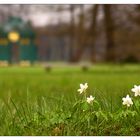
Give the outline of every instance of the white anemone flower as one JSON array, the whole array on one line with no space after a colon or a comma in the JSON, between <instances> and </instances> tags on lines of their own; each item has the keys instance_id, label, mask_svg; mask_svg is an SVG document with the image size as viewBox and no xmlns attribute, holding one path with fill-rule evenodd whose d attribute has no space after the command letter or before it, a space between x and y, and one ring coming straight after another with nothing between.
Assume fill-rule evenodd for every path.
<instances>
[{"instance_id":1,"label":"white anemone flower","mask_svg":"<svg viewBox=\"0 0 140 140\"><path fill-rule=\"evenodd\" d=\"M80 84L80 89L76 90L79 92L80 92L80 94L84 92L85 92L88 87L88 84L86 83L84 84Z\"/></svg>"},{"instance_id":2,"label":"white anemone flower","mask_svg":"<svg viewBox=\"0 0 140 140\"><path fill-rule=\"evenodd\" d=\"M134 86L135 87L130 90L135 93L135 96L140 96L140 85L138 86L134 85Z\"/></svg>"},{"instance_id":3,"label":"white anemone flower","mask_svg":"<svg viewBox=\"0 0 140 140\"><path fill-rule=\"evenodd\" d=\"M130 95L127 95L126 98L122 98L123 102L123 105L127 105L127 107L130 107L130 105L133 105L132 99L128 96Z\"/></svg>"},{"instance_id":4,"label":"white anemone flower","mask_svg":"<svg viewBox=\"0 0 140 140\"><path fill-rule=\"evenodd\" d=\"M90 97L87 97L87 101L89 104L92 103L95 98L95 96L94 98L91 94Z\"/></svg>"}]
</instances>

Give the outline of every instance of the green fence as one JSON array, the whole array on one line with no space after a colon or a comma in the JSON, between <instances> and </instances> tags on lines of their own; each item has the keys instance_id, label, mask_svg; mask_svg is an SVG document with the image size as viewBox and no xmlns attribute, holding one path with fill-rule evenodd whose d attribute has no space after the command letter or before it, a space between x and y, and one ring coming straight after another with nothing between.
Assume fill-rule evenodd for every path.
<instances>
[{"instance_id":1,"label":"green fence","mask_svg":"<svg viewBox=\"0 0 140 140\"><path fill-rule=\"evenodd\" d=\"M11 60L11 54L12 56L11 51L11 46L8 41L9 40L4 39L0 39L0 61L4 61L2 60L10 62Z\"/></svg>"},{"instance_id":2,"label":"green fence","mask_svg":"<svg viewBox=\"0 0 140 140\"><path fill-rule=\"evenodd\" d=\"M20 61L25 60L29 60L27 61L33 62L37 60L37 46L33 43L34 42L28 39L24 40L21 40L21 42L19 46L20 47L19 50L19 59Z\"/></svg>"},{"instance_id":3,"label":"green fence","mask_svg":"<svg viewBox=\"0 0 140 140\"><path fill-rule=\"evenodd\" d=\"M22 20L21 18L15 17L11 17L5 24L1 25L0 30L0 61L6 61L10 62L13 61L13 57L17 56L16 60L21 61L28 61L33 62L37 60L37 47L34 42L35 37L35 33L32 29L30 25ZM17 46L16 51L14 46ZM15 62L15 59L14 60Z\"/></svg>"}]
</instances>

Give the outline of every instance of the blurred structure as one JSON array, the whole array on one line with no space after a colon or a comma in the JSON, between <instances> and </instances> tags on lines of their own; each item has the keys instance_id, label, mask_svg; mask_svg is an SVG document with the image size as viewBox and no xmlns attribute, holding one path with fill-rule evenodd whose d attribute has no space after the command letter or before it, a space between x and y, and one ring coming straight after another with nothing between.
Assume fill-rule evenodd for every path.
<instances>
[{"instance_id":1,"label":"blurred structure","mask_svg":"<svg viewBox=\"0 0 140 140\"><path fill-rule=\"evenodd\" d=\"M12 62L18 62L23 61L22 65L23 64L28 63L27 61L33 62L37 61L41 62L50 61L62 61L77 62L83 60L95 62L140 62L140 57L139 53L140 49L140 5L132 4L134 5L111 5L95 4L93 5L0 5L0 60Z\"/></svg>"},{"instance_id":2,"label":"blurred structure","mask_svg":"<svg viewBox=\"0 0 140 140\"><path fill-rule=\"evenodd\" d=\"M0 35L1 38L0 47L1 45L0 50L1 54L0 55L0 60L2 60L6 61L6 60L10 62L15 62L28 60L28 61L32 62L36 60L37 60L37 47L36 47L34 42L35 34L32 30L30 26L23 21L22 20L21 18L15 17L9 17L8 21L2 25Z\"/></svg>"}]
</instances>

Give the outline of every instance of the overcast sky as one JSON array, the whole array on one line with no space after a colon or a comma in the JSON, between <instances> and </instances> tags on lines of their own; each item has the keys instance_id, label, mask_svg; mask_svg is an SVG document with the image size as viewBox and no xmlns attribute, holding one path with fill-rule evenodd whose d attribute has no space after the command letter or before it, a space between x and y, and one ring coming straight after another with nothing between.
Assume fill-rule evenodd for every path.
<instances>
[{"instance_id":1,"label":"overcast sky","mask_svg":"<svg viewBox=\"0 0 140 140\"><path fill-rule=\"evenodd\" d=\"M70 16L69 12L61 12L61 17L60 14L54 12L51 12L47 13L38 13L29 15L28 19L31 20L34 26L40 26L38 27L47 25L52 24L58 24L60 22L69 22L70 18Z\"/></svg>"},{"instance_id":2,"label":"overcast sky","mask_svg":"<svg viewBox=\"0 0 140 140\"><path fill-rule=\"evenodd\" d=\"M59 7L60 9L61 5L57 6L59 5L23 5L17 4L13 5L9 4L11 5L0 5L0 21L4 21L5 18L5 20L9 17L7 16L11 16L22 17L24 21L25 20L30 20L34 26L42 27L43 26L56 24L61 23L67 23L71 20L70 19L69 5L62 5L62 9L65 8L65 10L62 10L58 12L57 11ZM80 8L80 6L76 6L77 8L75 10L75 22L79 21L78 20L77 16L79 16ZM92 5L85 5L84 8L85 11L89 9ZM84 16L87 17L87 15Z\"/></svg>"},{"instance_id":3,"label":"overcast sky","mask_svg":"<svg viewBox=\"0 0 140 140\"><path fill-rule=\"evenodd\" d=\"M27 20L28 20L32 21L33 25L39 27L40 27L51 24L51 25L56 24L58 24L60 22L66 23L70 21L70 13L67 9L67 12L66 10L61 12L60 13L51 11L45 13L40 11L41 12L37 12L39 11L32 13L28 15ZM78 8L75 12L75 17L78 16L79 12L79 10ZM93 5L85 5L85 8L84 9L86 10ZM75 19L76 21L76 18Z\"/></svg>"}]
</instances>

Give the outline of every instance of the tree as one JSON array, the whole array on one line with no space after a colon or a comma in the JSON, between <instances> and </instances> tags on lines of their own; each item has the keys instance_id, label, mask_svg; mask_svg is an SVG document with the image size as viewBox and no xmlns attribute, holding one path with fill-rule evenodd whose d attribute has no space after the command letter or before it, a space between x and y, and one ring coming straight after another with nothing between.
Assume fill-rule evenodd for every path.
<instances>
[{"instance_id":1,"label":"tree","mask_svg":"<svg viewBox=\"0 0 140 140\"><path fill-rule=\"evenodd\" d=\"M106 37L106 61L112 61L114 62L116 58L115 51L114 36L114 32L115 28L114 27L114 23L113 18L111 12L112 14L111 9L111 5L107 4L105 5L103 5L104 13L104 22Z\"/></svg>"},{"instance_id":2,"label":"tree","mask_svg":"<svg viewBox=\"0 0 140 140\"><path fill-rule=\"evenodd\" d=\"M75 46L74 47L75 43L75 20L74 15L75 17L74 13L75 9L75 5L73 5L71 4L69 8L70 14L70 26L69 30L70 36L70 57L69 55L70 59L69 61L74 61L73 59L74 57L74 55L73 52L74 54L73 50Z\"/></svg>"},{"instance_id":3,"label":"tree","mask_svg":"<svg viewBox=\"0 0 140 140\"><path fill-rule=\"evenodd\" d=\"M84 21L85 23L84 16L84 5L80 4L82 5L79 5L80 10L80 14L78 18L78 20L79 18L78 23L76 31L76 33L77 37L76 35L77 41L77 48L76 52L74 56L74 61L76 61L76 62L80 60L81 56L83 53L85 42L85 34Z\"/></svg>"},{"instance_id":4,"label":"tree","mask_svg":"<svg viewBox=\"0 0 140 140\"><path fill-rule=\"evenodd\" d=\"M96 61L95 54L96 56L95 48L94 43L95 45L96 37L96 29L97 17L98 13L99 5L98 6L97 4L93 6L92 11L92 16L91 25L89 29L89 33L90 37L89 39L91 46L91 61L94 62Z\"/></svg>"}]
</instances>

